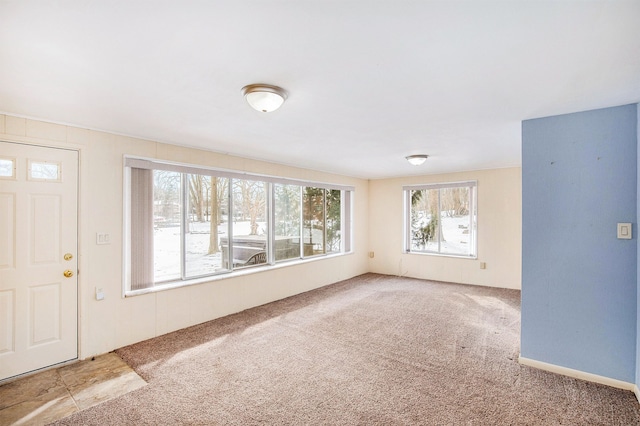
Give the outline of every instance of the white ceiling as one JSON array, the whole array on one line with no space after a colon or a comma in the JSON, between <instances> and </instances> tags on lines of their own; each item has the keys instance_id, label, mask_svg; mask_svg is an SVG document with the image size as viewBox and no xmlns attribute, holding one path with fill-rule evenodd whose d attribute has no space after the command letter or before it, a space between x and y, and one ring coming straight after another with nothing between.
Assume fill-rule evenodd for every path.
<instances>
[{"instance_id":1,"label":"white ceiling","mask_svg":"<svg viewBox=\"0 0 640 426\"><path fill-rule=\"evenodd\" d=\"M521 120L640 102L640 1L496 1L308 0L286 1L260 0L102 1L70 0L66 1L0 0L0 111L7 113L314 169L367 178L377 178L515 166L521 165ZM265 114L251 110L241 95L241 87L253 83L268 83L286 88L290 97L279 111ZM422 167L411 166L403 159L408 154L426 153L432 156Z\"/></svg>"}]
</instances>

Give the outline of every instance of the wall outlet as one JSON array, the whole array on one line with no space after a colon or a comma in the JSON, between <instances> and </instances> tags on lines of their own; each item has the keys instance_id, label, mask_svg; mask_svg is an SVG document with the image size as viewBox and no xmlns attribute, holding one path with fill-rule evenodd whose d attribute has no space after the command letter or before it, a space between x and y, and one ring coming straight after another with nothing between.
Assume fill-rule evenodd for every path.
<instances>
[{"instance_id":1,"label":"wall outlet","mask_svg":"<svg viewBox=\"0 0 640 426\"><path fill-rule=\"evenodd\" d=\"M104 300L105 296L102 288L96 288L95 291L95 299L99 301Z\"/></svg>"},{"instance_id":2,"label":"wall outlet","mask_svg":"<svg viewBox=\"0 0 640 426\"><path fill-rule=\"evenodd\" d=\"M375 254L373 251L371 251L368 253L369 257L370 258L374 258Z\"/></svg>"}]
</instances>

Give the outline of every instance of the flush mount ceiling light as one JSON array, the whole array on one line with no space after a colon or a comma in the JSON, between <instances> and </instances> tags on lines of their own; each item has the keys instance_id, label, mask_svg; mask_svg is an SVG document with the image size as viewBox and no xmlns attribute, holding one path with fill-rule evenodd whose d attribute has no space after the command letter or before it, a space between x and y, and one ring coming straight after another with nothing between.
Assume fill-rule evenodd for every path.
<instances>
[{"instance_id":1,"label":"flush mount ceiling light","mask_svg":"<svg viewBox=\"0 0 640 426\"><path fill-rule=\"evenodd\" d=\"M411 164L417 166L418 166L424 163L429 156L427 155L420 154L418 155L411 155L406 157L407 161Z\"/></svg>"},{"instance_id":2,"label":"flush mount ceiling light","mask_svg":"<svg viewBox=\"0 0 640 426\"><path fill-rule=\"evenodd\" d=\"M250 106L260 112L271 112L277 110L284 102L287 97L287 93L281 88L276 86L264 84L251 84L242 88L242 92Z\"/></svg>"}]
</instances>

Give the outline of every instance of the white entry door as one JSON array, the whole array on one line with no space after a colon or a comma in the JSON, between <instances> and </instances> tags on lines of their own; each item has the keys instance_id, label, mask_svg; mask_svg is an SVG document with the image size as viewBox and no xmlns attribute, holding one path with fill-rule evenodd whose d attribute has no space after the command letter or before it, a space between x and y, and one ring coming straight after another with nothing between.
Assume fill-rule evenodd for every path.
<instances>
[{"instance_id":1,"label":"white entry door","mask_svg":"<svg viewBox=\"0 0 640 426\"><path fill-rule=\"evenodd\" d=\"M77 358L77 324L78 318L77 295L78 290L77 269L78 151L0 142L0 380Z\"/></svg>"}]
</instances>

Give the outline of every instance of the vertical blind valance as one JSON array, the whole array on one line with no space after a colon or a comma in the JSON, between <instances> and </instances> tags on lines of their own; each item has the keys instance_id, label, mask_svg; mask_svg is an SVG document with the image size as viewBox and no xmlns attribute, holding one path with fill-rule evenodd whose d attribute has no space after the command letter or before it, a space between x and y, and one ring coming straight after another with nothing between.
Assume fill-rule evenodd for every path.
<instances>
[{"instance_id":1,"label":"vertical blind valance","mask_svg":"<svg viewBox=\"0 0 640 426\"><path fill-rule=\"evenodd\" d=\"M404 190L412 190L435 189L455 188L460 187L477 187L477 181L462 181L460 182L455 182L439 183L427 184L405 185L401 188Z\"/></svg>"},{"instance_id":2,"label":"vertical blind valance","mask_svg":"<svg viewBox=\"0 0 640 426\"><path fill-rule=\"evenodd\" d=\"M187 164L167 162L158 160L129 157L125 157L125 166L132 168L154 170L174 171L176 172L212 176L249 180L260 181L279 184L290 185L306 186L327 189L353 191L356 187L348 185L309 181L265 175L256 174L225 169L221 169L201 167Z\"/></svg>"}]
</instances>

